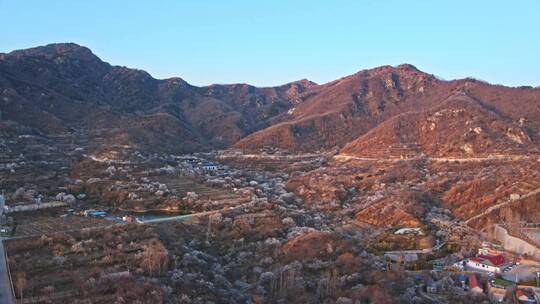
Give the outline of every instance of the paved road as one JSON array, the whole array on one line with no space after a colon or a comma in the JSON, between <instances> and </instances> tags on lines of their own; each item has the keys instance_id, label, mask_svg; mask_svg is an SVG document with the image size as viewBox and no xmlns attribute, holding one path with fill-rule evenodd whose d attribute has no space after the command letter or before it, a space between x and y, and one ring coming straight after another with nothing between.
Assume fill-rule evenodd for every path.
<instances>
[{"instance_id":1,"label":"paved road","mask_svg":"<svg viewBox=\"0 0 540 304\"><path fill-rule=\"evenodd\" d=\"M231 211L237 209L242 208L252 203L250 202L233 207L230 207L225 209L208 211L198 213L183 215L160 218L159 218L148 220L143 220L140 222L145 223L154 223L172 221L185 221L200 217L214 214L219 213L225 211Z\"/></svg>"},{"instance_id":2,"label":"paved road","mask_svg":"<svg viewBox=\"0 0 540 304\"><path fill-rule=\"evenodd\" d=\"M141 223L153 223L171 221L183 221L192 219L195 216L190 214L189 214L187 215L183 215L167 217L157 218L146 220L140 220Z\"/></svg>"},{"instance_id":3,"label":"paved road","mask_svg":"<svg viewBox=\"0 0 540 304\"><path fill-rule=\"evenodd\" d=\"M5 258L5 250L3 240L1 240L0 243L0 299L0 303L14 303L12 292L10 279L8 273L7 266L7 262Z\"/></svg>"},{"instance_id":4,"label":"paved road","mask_svg":"<svg viewBox=\"0 0 540 304\"><path fill-rule=\"evenodd\" d=\"M2 237L0 237L0 303L4 303L8 304L10 303L14 303L14 300L11 287L11 283L8 272L7 265L5 250ZM0 217L2 216L4 204L5 202L3 198L4 197L0 197Z\"/></svg>"}]
</instances>

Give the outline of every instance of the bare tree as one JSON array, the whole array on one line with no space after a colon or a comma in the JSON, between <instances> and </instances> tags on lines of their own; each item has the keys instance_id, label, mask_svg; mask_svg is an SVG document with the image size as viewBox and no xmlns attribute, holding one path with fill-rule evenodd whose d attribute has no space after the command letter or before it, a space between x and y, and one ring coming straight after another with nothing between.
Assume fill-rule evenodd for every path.
<instances>
[{"instance_id":1,"label":"bare tree","mask_svg":"<svg viewBox=\"0 0 540 304\"><path fill-rule=\"evenodd\" d=\"M166 267L169 260L168 252L161 242L154 240L148 244L144 246L143 251L141 255L141 265L152 275L157 274L159 275L164 267Z\"/></svg>"},{"instance_id":2,"label":"bare tree","mask_svg":"<svg viewBox=\"0 0 540 304\"><path fill-rule=\"evenodd\" d=\"M15 279L16 285L17 286L19 290L20 302L23 303L24 295L23 293L27 285L26 274L23 272L19 272L15 275Z\"/></svg>"}]
</instances>

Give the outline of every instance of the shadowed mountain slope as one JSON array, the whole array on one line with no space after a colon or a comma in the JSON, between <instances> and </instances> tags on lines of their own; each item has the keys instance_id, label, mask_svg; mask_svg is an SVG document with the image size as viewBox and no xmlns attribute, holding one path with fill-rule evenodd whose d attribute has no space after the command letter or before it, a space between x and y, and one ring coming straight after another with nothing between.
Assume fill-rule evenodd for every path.
<instances>
[{"instance_id":1,"label":"shadowed mountain slope","mask_svg":"<svg viewBox=\"0 0 540 304\"><path fill-rule=\"evenodd\" d=\"M118 144L135 144L144 148L173 150L186 152L204 149L227 147L254 130L268 125L271 120L298 102L297 96L306 88L315 85L306 80L272 88L257 88L245 85L216 85L208 87L193 87L178 77L162 80L155 79L144 71L111 65L102 61L88 49L74 44L52 44L46 46L0 54L0 108L3 120L12 120L22 125L32 127L37 133L52 134L82 130L99 133L99 137L110 138Z\"/></svg>"}]
</instances>

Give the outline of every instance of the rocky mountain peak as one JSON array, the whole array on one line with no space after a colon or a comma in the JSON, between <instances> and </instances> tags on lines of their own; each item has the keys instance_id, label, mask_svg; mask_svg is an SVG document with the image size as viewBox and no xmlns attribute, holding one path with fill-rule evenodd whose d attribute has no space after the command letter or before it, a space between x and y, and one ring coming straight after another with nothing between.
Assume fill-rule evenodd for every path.
<instances>
[{"instance_id":1,"label":"rocky mountain peak","mask_svg":"<svg viewBox=\"0 0 540 304\"><path fill-rule=\"evenodd\" d=\"M95 56L89 48L79 45L75 43L55 43L37 47L10 52L8 55L19 57L27 56L34 57L42 57L48 59L54 59L58 57L61 57L77 59L89 61L101 61L96 55Z\"/></svg>"}]
</instances>

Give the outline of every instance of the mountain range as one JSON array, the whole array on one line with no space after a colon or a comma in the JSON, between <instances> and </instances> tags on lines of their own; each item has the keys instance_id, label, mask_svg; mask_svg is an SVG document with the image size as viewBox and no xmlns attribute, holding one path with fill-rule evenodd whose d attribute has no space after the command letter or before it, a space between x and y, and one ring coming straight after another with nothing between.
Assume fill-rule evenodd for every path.
<instances>
[{"instance_id":1,"label":"mountain range","mask_svg":"<svg viewBox=\"0 0 540 304\"><path fill-rule=\"evenodd\" d=\"M275 147L297 151L340 149L341 153L354 156L413 155L449 156L538 151L540 136L540 88L493 85L472 78L446 81L419 70L412 65L384 66L362 71L325 84L317 84L305 79L275 87L257 87L245 84L194 86L179 78L155 79L145 71L112 65L101 60L87 48L71 43L61 43L0 54L0 117L3 122L0 132L21 128L44 136L71 133L84 133L100 144L131 145L152 151L191 152L227 148L252 149Z\"/></svg>"}]
</instances>

